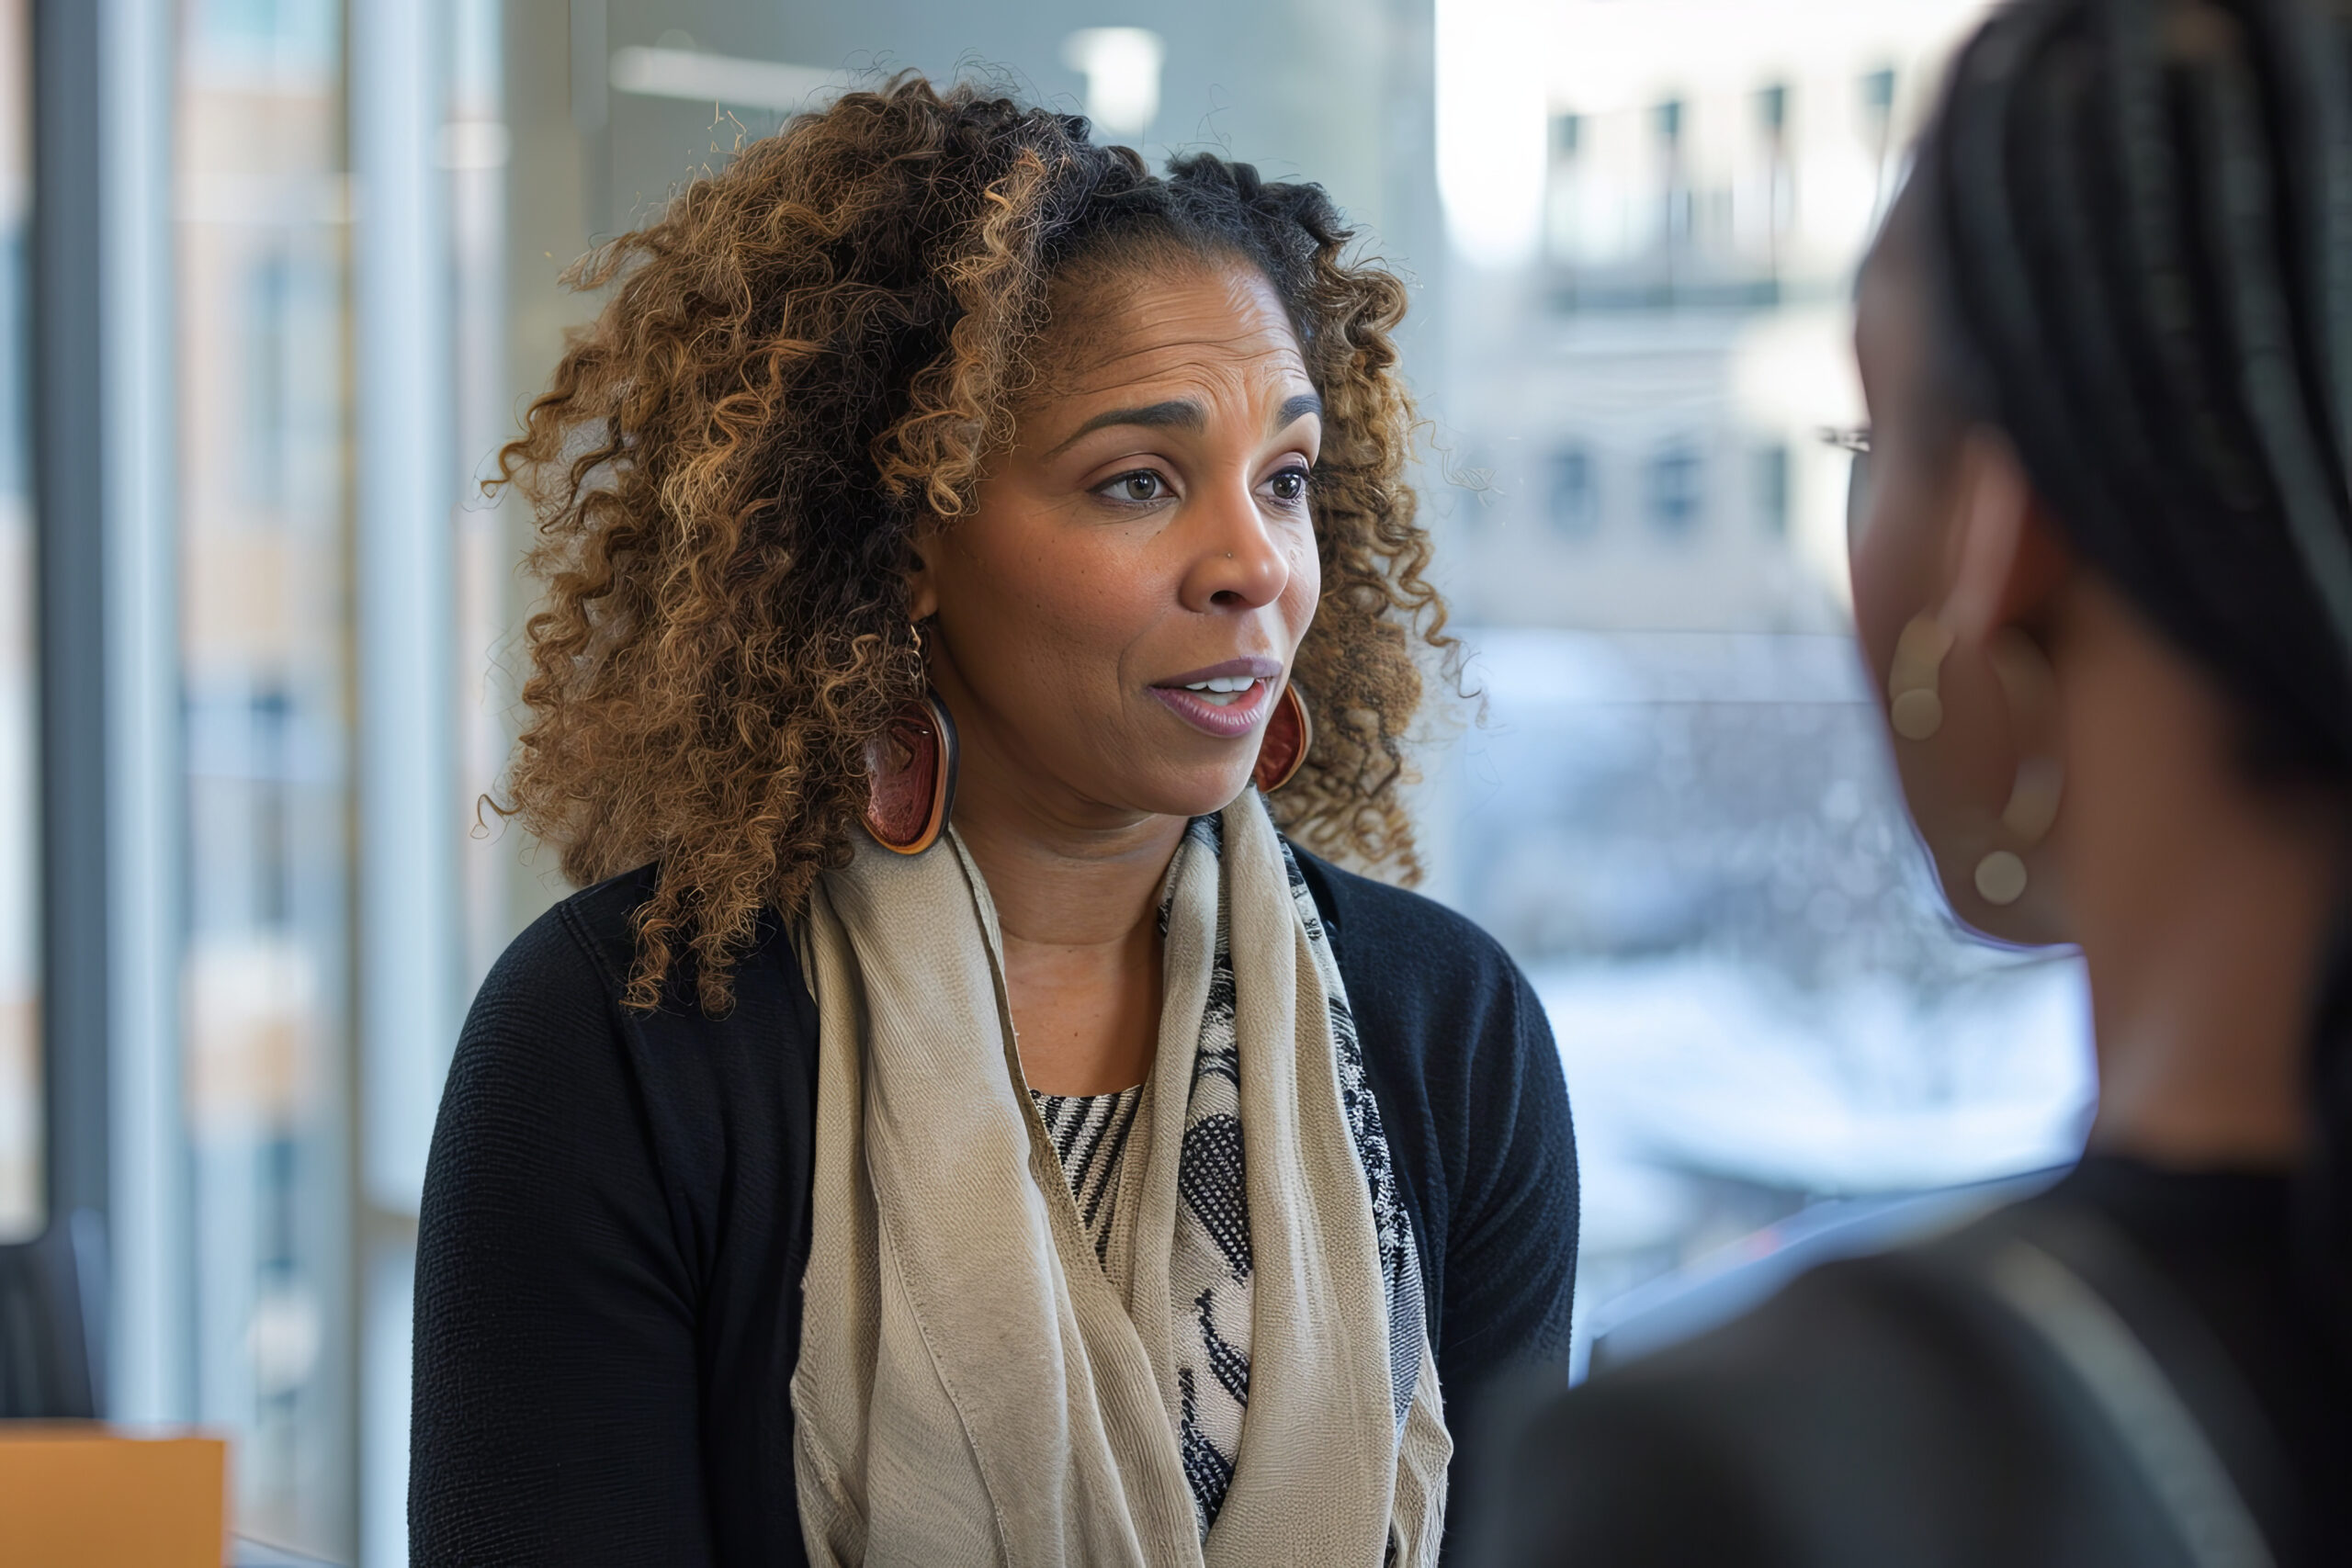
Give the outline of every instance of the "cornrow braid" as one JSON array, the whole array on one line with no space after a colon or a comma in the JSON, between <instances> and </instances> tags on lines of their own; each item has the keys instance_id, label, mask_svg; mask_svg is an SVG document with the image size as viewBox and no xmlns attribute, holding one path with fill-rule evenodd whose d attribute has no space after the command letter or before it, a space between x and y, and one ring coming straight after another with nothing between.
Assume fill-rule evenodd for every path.
<instances>
[{"instance_id":1,"label":"cornrow braid","mask_svg":"<svg viewBox=\"0 0 2352 1568\"><path fill-rule=\"evenodd\" d=\"M1903 220L1920 224L1942 377L1965 414L2000 426L2073 543L2175 640L2220 676L2246 717L2250 757L2267 769L2352 786L2352 20L2335 0L2020 0L1999 12L1963 50L1921 148ZM2304 1256L2324 1323L2352 1325L2352 864L2314 999L2310 1062L2319 1146L2301 1194Z\"/></svg>"}]
</instances>

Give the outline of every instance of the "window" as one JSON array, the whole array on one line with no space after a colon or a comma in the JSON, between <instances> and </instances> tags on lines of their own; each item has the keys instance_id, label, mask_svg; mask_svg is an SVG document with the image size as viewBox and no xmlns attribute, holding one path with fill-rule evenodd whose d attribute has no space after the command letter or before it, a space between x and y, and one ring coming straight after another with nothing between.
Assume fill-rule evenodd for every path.
<instances>
[{"instance_id":1,"label":"window","mask_svg":"<svg viewBox=\"0 0 2352 1568\"><path fill-rule=\"evenodd\" d=\"M1883 67L1866 73L1861 79L1860 87L1863 104L1873 130L1883 130L1891 115L1895 94L1896 72L1891 67Z\"/></svg>"},{"instance_id":2,"label":"window","mask_svg":"<svg viewBox=\"0 0 2352 1568\"><path fill-rule=\"evenodd\" d=\"M1585 244L1588 215L1579 210L1582 187L1578 179L1585 127L1581 115L1565 111L1552 115L1544 218L1546 253L1554 262L1573 266L1578 260Z\"/></svg>"},{"instance_id":3,"label":"window","mask_svg":"<svg viewBox=\"0 0 2352 1568\"><path fill-rule=\"evenodd\" d=\"M1670 291L1673 283L1672 269L1677 253L1690 244L1693 224L1693 197L1688 182L1684 146L1685 106L1679 99L1661 103L1653 113L1658 145L1663 221L1660 235L1668 270L1666 285Z\"/></svg>"},{"instance_id":4,"label":"window","mask_svg":"<svg viewBox=\"0 0 2352 1568\"><path fill-rule=\"evenodd\" d=\"M1550 460L1546 504L1549 520L1561 533L1577 536L1589 534L1597 527L1600 516L1600 499L1594 456L1582 446L1566 446L1555 451Z\"/></svg>"},{"instance_id":5,"label":"window","mask_svg":"<svg viewBox=\"0 0 2352 1568\"><path fill-rule=\"evenodd\" d=\"M1763 533L1774 537L1784 537L1788 531L1791 497L1791 454L1786 444L1776 443L1758 448L1754 455L1754 512Z\"/></svg>"},{"instance_id":6,"label":"window","mask_svg":"<svg viewBox=\"0 0 2352 1568\"><path fill-rule=\"evenodd\" d=\"M1884 67L1869 73L1861 79L1862 120L1866 152L1873 165L1873 224L1892 196L1898 171L1896 166L1901 149L1894 129L1894 113L1898 74L1893 67Z\"/></svg>"},{"instance_id":7,"label":"window","mask_svg":"<svg viewBox=\"0 0 2352 1568\"><path fill-rule=\"evenodd\" d=\"M1545 121L1493 107L1514 89L1505 61L1535 60L1561 209L1559 109L1577 111L1572 268L1547 271L1544 320L1510 303L1494 270L1448 272L1448 367L1424 401L1456 428L1544 431L1546 510L1556 525L1576 513L1581 479L1562 456L1588 439L1630 451L1621 505L1668 548L1614 550L1561 563L1509 528L1446 536L1448 580L1490 720L1429 769L1443 807L1431 886L1496 934L1527 970L1554 1024L1576 1109L1586 1183L1578 1332L1606 1322L1626 1293L1827 1194L1869 1194L2017 1172L2074 1153L2089 1085L2078 965L1955 940L1917 852L1851 641L1839 554L1843 487L1808 483L1807 447L1783 434L1859 423L1849 339L1853 274L1923 104L1905 88L1934 79L1985 7L1964 3L1856 24L1853 6L1812 0L1761 6L1735 0L1562 0L1534 11L1494 0L1440 8L1439 56L1475 38L1483 97L1438 104L1441 187L1449 225L1492 224L1493 187L1445 185L1447 172L1536 160Z\"/></svg>"},{"instance_id":8,"label":"window","mask_svg":"<svg viewBox=\"0 0 2352 1568\"><path fill-rule=\"evenodd\" d=\"M1701 521L1703 505L1704 459L1695 444L1679 441L1661 448L1649 461L1645 476L1645 507L1653 528L1663 536L1679 536L1690 534Z\"/></svg>"}]
</instances>

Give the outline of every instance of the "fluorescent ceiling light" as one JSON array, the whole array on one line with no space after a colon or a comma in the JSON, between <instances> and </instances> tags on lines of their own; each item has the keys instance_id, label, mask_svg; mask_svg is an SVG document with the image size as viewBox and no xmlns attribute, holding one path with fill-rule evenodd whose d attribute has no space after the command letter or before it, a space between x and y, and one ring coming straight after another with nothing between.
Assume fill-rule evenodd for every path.
<instances>
[{"instance_id":1,"label":"fluorescent ceiling light","mask_svg":"<svg viewBox=\"0 0 2352 1568\"><path fill-rule=\"evenodd\" d=\"M631 46L616 51L610 62L610 83L615 90L634 95L787 112L811 107L811 100L836 85L831 73L818 68L670 48Z\"/></svg>"}]
</instances>

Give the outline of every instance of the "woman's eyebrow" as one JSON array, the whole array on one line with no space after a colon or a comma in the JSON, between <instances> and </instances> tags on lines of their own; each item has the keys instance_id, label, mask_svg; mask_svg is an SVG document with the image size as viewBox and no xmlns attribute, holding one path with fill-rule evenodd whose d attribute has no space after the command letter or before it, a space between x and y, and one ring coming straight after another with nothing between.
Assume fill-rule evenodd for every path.
<instances>
[{"instance_id":1,"label":"woman's eyebrow","mask_svg":"<svg viewBox=\"0 0 2352 1568\"><path fill-rule=\"evenodd\" d=\"M1110 410L1087 420L1074 433L1046 454L1049 459L1094 431L1114 426L1139 426L1148 428L1171 428L1195 432L1204 428L1205 421L1201 405L1189 400L1172 400L1148 405Z\"/></svg>"},{"instance_id":2,"label":"woman's eyebrow","mask_svg":"<svg viewBox=\"0 0 2352 1568\"><path fill-rule=\"evenodd\" d=\"M1118 425L1199 432L1206 423L1201 405L1190 400L1178 399L1146 405L1105 411L1085 421L1078 429L1045 455L1050 459L1094 431ZM1292 397L1282 404L1270 428L1278 432L1309 414L1320 417L1323 406L1318 396L1309 393Z\"/></svg>"}]
</instances>

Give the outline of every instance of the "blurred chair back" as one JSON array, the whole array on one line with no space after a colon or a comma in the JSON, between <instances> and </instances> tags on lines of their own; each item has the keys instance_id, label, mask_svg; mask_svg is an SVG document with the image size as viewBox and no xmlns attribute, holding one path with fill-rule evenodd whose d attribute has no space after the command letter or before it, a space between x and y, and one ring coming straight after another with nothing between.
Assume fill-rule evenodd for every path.
<instances>
[{"instance_id":1,"label":"blurred chair back","mask_svg":"<svg viewBox=\"0 0 2352 1568\"><path fill-rule=\"evenodd\" d=\"M0 1246L0 1418L93 1419L99 1416L103 1400L101 1364L105 1291L102 1223L96 1213L85 1210L55 1217L41 1236L27 1244Z\"/></svg>"}]
</instances>

